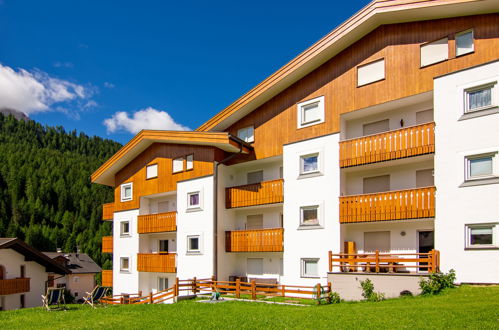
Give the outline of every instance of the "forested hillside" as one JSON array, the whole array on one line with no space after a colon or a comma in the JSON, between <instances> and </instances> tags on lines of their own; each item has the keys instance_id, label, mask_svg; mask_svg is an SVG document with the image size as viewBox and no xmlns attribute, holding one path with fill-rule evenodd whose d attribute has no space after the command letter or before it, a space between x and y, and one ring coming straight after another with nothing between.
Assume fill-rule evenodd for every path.
<instances>
[{"instance_id":1,"label":"forested hillside","mask_svg":"<svg viewBox=\"0 0 499 330\"><path fill-rule=\"evenodd\" d=\"M67 132L61 127L45 127L31 120L25 121L0 114L0 237L17 237L24 240L30 245L43 251L55 251L58 246L66 252L74 252L78 246L82 252L86 252L98 263L109 267L110 255L101 254L101 237L111 233L111 223L102 221L102 204L113 200L112 188L90 183L90 174L121 147L119 143L97 137L91 137L75 131Z\"/></svg>"}]
</instances>

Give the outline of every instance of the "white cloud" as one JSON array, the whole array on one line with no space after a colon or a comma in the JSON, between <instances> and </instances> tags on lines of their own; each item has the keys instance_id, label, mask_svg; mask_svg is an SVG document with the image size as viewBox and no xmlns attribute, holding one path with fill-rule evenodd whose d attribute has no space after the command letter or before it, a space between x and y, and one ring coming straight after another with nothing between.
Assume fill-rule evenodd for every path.
<instances>
[{"instance_id":1,"label":"white cloud","mask_svg":"<svg viewBox=\"0 0 499 330\"><path fill-rule=\"evenodd\" d=\"M57 68L62 68L60 67L67 68L72 68L74 67L73 63L69 62L58 62L60 61L53 63L53 66Z\"/></svg>"},{"instance_id":2,"label":"white cloud","mask_svg":"<svg viewBox=\"0 0 499 330\"><path fill-rule=\"evenodd\" d=\"M23 112L29 115L34 113L55 110L63 104L65 108L70 108L74 111L83 109L85 105L89 104L95 107L96 103L91 98L94 92L93 88L80 85L69 81L51 77L46 73L38 70L30 71L22 69L15 70L8 66L4 66L0 63L0 107L12 108Z\"/></svg>"},{"instance_id":3,"label":"white cloud","mask_svg":"<svg viewBox=\"0 0 499 330\"><path fill-rule=\"evenodd\" d=\"M167 112L154 109L155 108L148 107L148 108L136 111L130 118L128 112L117 112L110 118L106 119L103 123L106 127L108 133L112 133L123 130L135 134L144 129L171 130L190 130L190 128L177 123L173 119Z\"/></svg>"},{"instance_id":4,"label":"white cloud","mask_svg":"<svg viewBox=\"0 0 499 330\"><path fill-rule=\"evenodd\" d=\"M104 87L111 89L115 87L115 85L109 82L105 82L103 83Z\"/></svg>"}]
</instances>

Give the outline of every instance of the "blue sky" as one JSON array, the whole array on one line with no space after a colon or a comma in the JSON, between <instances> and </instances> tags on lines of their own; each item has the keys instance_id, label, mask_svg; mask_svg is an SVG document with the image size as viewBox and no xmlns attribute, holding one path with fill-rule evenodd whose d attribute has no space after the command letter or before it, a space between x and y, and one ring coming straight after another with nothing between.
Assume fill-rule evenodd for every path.
<instances>
[{"instance_id":1,"label":"blue sky","mask_svg":"<svg viewBox=\"0 0 499 330\"><path fill-rule=\"evenodd\" d=\"M0 0L0 107L14 107L27 113L33 119L47 125L62 125L68 130L76 129L85 133L113 139L125 144L139 128L160 128L169 129L196 128L363 7L367 1L228 1L144 1L36 0Z\"/></svg>"}]
</instances>

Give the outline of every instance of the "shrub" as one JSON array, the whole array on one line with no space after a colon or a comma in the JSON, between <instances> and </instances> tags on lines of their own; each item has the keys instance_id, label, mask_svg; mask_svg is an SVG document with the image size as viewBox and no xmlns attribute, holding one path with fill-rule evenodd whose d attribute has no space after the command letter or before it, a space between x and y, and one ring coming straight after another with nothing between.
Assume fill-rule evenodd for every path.
<instances>
[{"instance_id":1,"label":"shrub","mask_svg":"<svg viewBox=\"0 0 499 330\"><path fill-rule=\"evenodd\" d=\"M445 289L450 288L454 288L455 286L454 282L456 278L455 272L452 268L447 274L443 273L434 273L430 274L428 280L422 279L420 280L419 284L421 291L421 295L433 295L438 294Z\"/></svg>"},{"instance_id":2,"label":"shrub","mask_svg":"<svg viewBox=\"0 0 499 330\"><path fill-rule=\"evenodd\" d=\"M380 301L385 299L385 295L383 293L374 291L374 286L370 279L367 279L363 281L359 281L362 289L362 295L367 301L376 302Z\"/></svg>"},{"instance_id":3,"label":"shrub","mask_svg":"<svg viewBox=\"0 0 499 330\"><path fill-rule=\"evenodd\" d=\"M333 304L337 304L342 302L343 301L340 296L339 293L332 291L329 294L329 303Z\"/></svg>"}]
</instances>

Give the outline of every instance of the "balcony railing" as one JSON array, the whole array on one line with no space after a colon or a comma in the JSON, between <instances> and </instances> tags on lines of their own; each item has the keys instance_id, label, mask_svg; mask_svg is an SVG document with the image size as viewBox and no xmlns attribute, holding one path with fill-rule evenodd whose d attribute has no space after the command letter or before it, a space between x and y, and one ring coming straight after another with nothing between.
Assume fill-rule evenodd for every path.
<instances>
[{"instance_id":1,"label":"balcony railing","mask_svg":"<svg viewBox=\"0 0 499 330\"><path fill-rule=\"evenodd\" d=\"M280 203L284 201L283 190L283 182L282 178L277 180L267 181L257 183L238 186L234 187L226 188L226 209L234 208L268 204L276 203Z\"/></svg>"},{"instance_id":2,"label":"balcony railing","mask_svg":"<svg viewBox=\"0 0 499 330\"><path fill-rule=\"evenodd\" d=\"M102 252L105 253L113 253L113 236L103 236L102 239Z\"/></svg>"},{"instance_id":3,"label":"balcony railing","mask_svg":"<svg viewBox=\"0 0 499 330\"><path fill-rule=\"evenodd\" d=\"M237 231L226 231L226 252L283 252L283 228L275 228L273 229L243 230Z\"/></svg>"},{"instance_id":4,"label":"balcony railing","mask_svg":"<svg viewBox=\"0 0 499 330\"><path fill-rule=\"evenodd\" d=\"M113 271L111 270L102 270L102 286L108 287L112 287L113 285Z\"/></svg>"},{"instance_id":5,"label":"balcony railing","mask_svg":"<svg viewBox=\"0 0 499 330\"><path fill-rule=\"evenodd\" d=\"M176 211L170 212L156 214L142 215L138 216L138 234L150 233L167 232L172 231L176 231Z\"/></svg>"},{"instance_id":6,"label":"balcony railing","mask_svg":"<svg viewBox=\"0 0 499 330\"><path fill-rule=\"evenodd\" d=\"M435 216L435 187L420 188L396 191L340 197L340 223L351 223L381 221L406 219L429 218Z\"/></svg>"},{"instance_id":7,"label":"balcony railing","mask_svg":"<svg viewBox=\"0 0 499 330\"><path fill-rule=\"evenodd\" d=\"M30 290L30 278L17 278L13 279L4 279L0 280L0 296L3 295L8 295L12 294L29 292Z\"/></svg>"},{"instance_id":8,"label":"balcony railing","mask_svg":"<svg viewBox=\"0 0 499 330\"><path fill-rule=\"evenodd\" d=\"M114 214L114 203L106 203L108 204L103 204L102 209L102 220L113 220Z\"/></svg>"},{"instance_id":9,"label":"balcony railing","mask_svg":"<svg viewBox=\"0 0 499 330\"><path fill-rule=\"evenodd\" d=\"M346 167L397 159L425 154L434 153L435 149L434 130L435 124L433 122L424 124L368 136L353 139L340 142L340 167Z\"/></svg>"},{"instance_id":10,"label":"balcony railing","mask_svg":"<svg viewBox=\"0 0 499 330\"><path fill-rule=\"evenodd\" d=\"M164 253L140 253L136 256L138 256L137 267L137 271L142 272L151 272L172 273L176 273L176 254Z\"/></svg>"}]
</instances>

